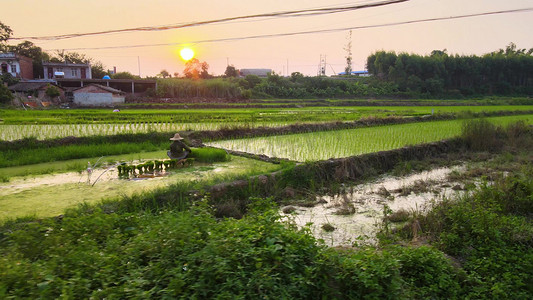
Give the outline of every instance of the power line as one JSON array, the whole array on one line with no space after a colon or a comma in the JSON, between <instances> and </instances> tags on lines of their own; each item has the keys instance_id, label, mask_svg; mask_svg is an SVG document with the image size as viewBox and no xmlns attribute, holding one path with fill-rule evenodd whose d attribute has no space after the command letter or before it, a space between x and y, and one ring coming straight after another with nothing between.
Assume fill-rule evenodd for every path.
<instances>
[{"instance_id":1,"label":"power line","mask_svg":"<svg viewBox=\"0 0 533 300\"><path fill-rule=\"evenodd\" d=\"M334 29L314 30L272 34L246 36L244 37L238 37L215 39L211 39L177 43L144 44L138 45L126 45L120 46L98 47L75 48L61 49L50 49L47 51L62 50L76 51L81 50L103 50L112 49L135 48L147 47L166 46L171 46L187 44L213 43L218 42L236 41L240 40L266 38L283 37L309 34L320 33L331 33L340 31L355 30L386 27L401 25L421 23L456 19L460 19L474 17L523 12L533 11L533 7L529 8L524 8L518 9L487 12L454 16L423 19L396 22L381 24L339 28Z\"/></svg>"},{"instance_id":2,"label":"power line","mask_svg":"<svg viewBox=\"0 0 533 300\"><path fill-rule=\"evenodd\" d=\"M408 0L388 0L379 2L364 4L344 6L315 8L299 10L275 12L269 13L232 17L203 21L156 26L140 27L132 28L101 31L84 33L76 33L59 35L47 36L14 37L9 39L16 40L57 40L88 36L101 35L115 33L121 33L143 31L159 31L207 25L239 20L275 17L292 17L311 16L331 14L351 11L368 8L390 5L410 1Z\"/></svg>"}]
</instances>

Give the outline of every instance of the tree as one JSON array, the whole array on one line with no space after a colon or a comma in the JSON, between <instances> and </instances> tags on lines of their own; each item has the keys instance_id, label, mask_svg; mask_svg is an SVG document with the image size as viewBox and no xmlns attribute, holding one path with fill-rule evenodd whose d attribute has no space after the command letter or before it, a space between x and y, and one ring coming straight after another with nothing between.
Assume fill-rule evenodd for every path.
<instances>
[{"instance_id":1,"label":"tree","mask_svg":"<svg viewBox=\"0 0 533 300\"><path fill-rule=\"evenodd\" d=\"M35 78L44 78L44 72L42 62L50 60L50 55L46 52L42 51L42 49L33 43L29 41L25 41L13 46L7 46L8 51L27 57L32 59L33 69L33 73Z\"/></svg>"},{"instance_id":2,"label":"tree","mask_svg":"<svg viewBox=\"0 0 533 300\"><path fill-rule=\"evenodd\" d=\"M97 61L92 64L91 65L91 73L93 78L100 79L104 77L105 75L109 75L109 72L105 70L105 68L103 64L101 62Z\"/></svg>"},{"instance_id":3,"label":"tree","mask_svg":"<svg viewBox=\"0 0 533 300\"><path fill-rule=\"evenodd\" d=\"M167 70L163 69L157 76L158 77L166 78L168 77L172 77L172 76Z\"/></svg>"},{"instance_id":4,"label":"tree","mask_svg":"<svg viewBox=\"0 0 533 300\"><path fill-rule=\"evenodd\" d=\"M0 84L0 103L5 104L9 104L12 99L13 99L13 95L11 91L5 86L2 84Z\"/></svg>"},{"instance_id":5,"label":"tree","mask_svg":"<svg viewBox=\"0 0 533 300\"><path fill-rule=\"evenodd\" d=\"M301 81L304 77L304 75L300 72L295 72L291 73L291 81L294 83Z\"/></svg>"},{"instance_id":6,"label":"tree","mask_svg":"<svg viewBox=\"0 0 533 300\"><path fill-rule=\"evenodd\" d=\"M125 71L126 72L119 72L110 76L114 79L140 79L140 77L136 75L134 75L129 72Z\"/></svg>"},{"instance_id":7,"label":"tree","mask_svg":"<svg viewBox=\"0 0 533 300\"><path fill-rule=\"evenodd\" d=\"M1 75L0 76L0 85L4 85L4 83L8 85L9 86L13 85L19 82L19 79L15 77L14 77L8 72Z\"/></svg>"},{"instance_id":8,"label":"tree","mask_svg":"<svg viewBox=\"0 0 533 300\"><path fill-rule=\"evenodd\" d=\"M49 85L46 90L45 93L48 97L52 98L60 96L60 92L58 88L52 85Z\"/></svg>"},{"instance_id":9,"label":"tree","mask_svg":"<svg viewBox=\"0 0 533 300\"><path fill-rule=\"evenodd\" d=\"M3 45L11 36L13 31L12 31L10 27L0 22L0 50L5 50L3 49L4 45Z\"/></svg>"},{"instance_id":10,"label":"tree","mask_svg":"<svg viewBox=\"0 0 533 300\"><path fill-rule=\"evenodd\" d=\"M225 71L225 76L228 77L238 77L239 75L239 74L236 68L232 65L228 65Z\"/></svg>"},{"instance_id":11,"label":"tree","mask_svg":"<svg viewBox=\"0 0 533 300\"><path fill-rule=\"evenodd\" d=\"M205 62L201 63L198 59L194 58L191 59L185 63L184 75L186 78L195 79L200 79L198 78L206 79L210 77L209 73L208 72L209 65Z\"/></svg>"},{"instance_id":12,"label":"tree","mask_svg":"<svg viewBox=\"0 0 533 300\"><path fill-rule=\"evenodd\" d=\"M247 75L245 78L246 81L248 82L249 88L253 88L257 85L261 83L261 78L256 75Z\"/></svg>"},{"instance_id":13,"label":"tree","mask_svg":"<svg viewBox=\"0 0 533 300\"><path fill-rule=\"evenodd\" d=\"M79 64L90 64L93 60L94 59L88 57L84 54L73 52L57 51L56 54L57 55L56 62L72 63Z\"/></svg>"}]
</instances>

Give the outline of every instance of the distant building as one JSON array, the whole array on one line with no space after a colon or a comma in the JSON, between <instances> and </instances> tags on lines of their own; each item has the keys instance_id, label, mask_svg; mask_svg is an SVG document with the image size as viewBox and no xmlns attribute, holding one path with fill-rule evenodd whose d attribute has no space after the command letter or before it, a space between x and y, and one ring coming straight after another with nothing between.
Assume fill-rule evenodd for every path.
<instances>
[{"instance_id":1,"label":"distant building","mask_svg":"<svg viewBox=\"0 0 533 300\"><path fill-rule=\"evenodd\" d=\"M36 81L26 81L22 82L19 82L7 88L12 91L16 97L24 103L30 106L35 106L30 104L31 103L39 104L39 103L43 104L47 102L59 102L63 99L65 99L65 89L56 85L52 82ZM46 90L52 86L56 87L59 91L60 95L52 99L46 95Z\"/></svg>"},{"instance_id":2,"label":"distant building","mask_svg":"<svg viewBox=\"0 0 533 300\"><path fill-rule=\"evenodd\" d=\"M92 77L90 64L61 63L43 62L44 76L45 79L56 79L60 78L71 79L91 79Z\"/></svg>"},{"instance_id":3,"label":"distant building","mask_svg":"<svg viewBox=\"0 0 533 300\"><path fill-rule=\"evenodd\" d=\"M240 69L239 72L240 76L255 75L259 77L267 77L268 73L272 73L272 69Z\"/></svg>"},{"instance_id":4,"label":"distant building","mask_svg":"<svg viewBox=\"0 0 533 300\"><path fill-rule=\"evenodd\" d=\"M74 103L81 106L111 106L116 104L125 103L125 92L109 87L97 84L90 84L76 89L72 91L74 99Z\"/></svg>"},{"instance_id":5,"label":"distant building","mask_svg":"<svg viewBox=\"0 0 533 300\"><path fill-rule=\"evenodd\" d=\"M352 70L351 75L356 76L362 77L366 77L370 76L369 72L365 70L361 71L353 71ZM337 74L340 76L345 75L346 75L346 72L341 72Z\"/></svg>"},{"instance_id":6,"label":"distant building","mask_svg":"<svg viewBox=\"0 0 533 300\"><path fill-rule=\"evenodd\" d=\"M33 68L32 59L30 58L13 53L0 53L0 74L8 73L17 78L24 79L33 79Z\"/></svg>"}]
</instances>

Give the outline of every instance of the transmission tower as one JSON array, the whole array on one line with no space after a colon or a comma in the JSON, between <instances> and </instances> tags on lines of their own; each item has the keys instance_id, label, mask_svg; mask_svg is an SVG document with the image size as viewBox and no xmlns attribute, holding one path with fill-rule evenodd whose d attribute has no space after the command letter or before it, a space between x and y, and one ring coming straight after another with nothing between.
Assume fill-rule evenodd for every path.
<instances>
[{"instance_id":1,"label":"transmission tower","mask_svg":"<svg viewBox=\"0 0 533 300\"><path fill-rule=\"evenodd\" d=\"M326 59L326 55L320 55L320 62L318 68L317 76L326 76L326 65L327 67Z\"/></svg>"}]
</instances>

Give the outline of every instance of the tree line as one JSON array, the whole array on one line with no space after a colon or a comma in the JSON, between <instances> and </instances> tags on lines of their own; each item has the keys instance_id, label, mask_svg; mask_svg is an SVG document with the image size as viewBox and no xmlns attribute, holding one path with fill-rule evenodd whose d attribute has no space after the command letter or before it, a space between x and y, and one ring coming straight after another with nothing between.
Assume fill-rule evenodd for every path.
<instances>
[{"instance_id":1,"label":"tree line","mask_svg":"<svg viewBox=\"0 0 533 300\"><path fill-rule=\"evenodd\" d=\"M533 49L518 49L513 42L505 48L480 56L448 55L446 50L433 50L430 55L425 56L403 53L397 54L392 51L379 51L374 53L367 58L367 68L369 73L380 80L393 83L397 86L399 94L414 95L438 96L449 95L456 96L495 95L533 95Z\"/></svg>"}]
</instances>

